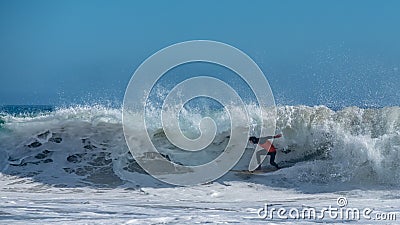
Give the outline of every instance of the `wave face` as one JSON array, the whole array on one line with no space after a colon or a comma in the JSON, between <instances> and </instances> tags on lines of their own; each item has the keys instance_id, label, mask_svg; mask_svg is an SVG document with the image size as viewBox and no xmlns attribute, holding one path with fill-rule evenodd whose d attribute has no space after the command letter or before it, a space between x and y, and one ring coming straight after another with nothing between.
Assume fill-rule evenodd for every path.
<instances>
[{"instance_id":1,"label":"wave face","mask_svg":"<svg viewBox=\"0 0 400 225\"><path fill-rule=\"evenodd\" d=\"M98 106L65 108L34 115L13 115L9 113L0 113L0 170L5 174L29 178L56 185L94 185L117 186L127 181L141 185L146 182L158 183L141 169L130 154L125 142L121 122L121 110ZM305 106L280 106L278 110L277 131L283 133L283 138L278 139L273 143L280 149L284 149L286 153L278 152L277 163L294 165L292 167L280 171L280 178L294 184L321 184L340 183L344 184L400 186L400 107L390 107L378 109L363 109L356 107L349 107L336 112L324 106L309 107ZM229 120L223 112L214 112L213 117L218 127L218 132L213 142L206 150L198 152L195 158L190 156L170 144L158 123L153 123L149 130L153 142L162 153L167 154L173 161L185 164L198 164L210 161L222 152L229 139L230 127L226 124ZM181 124L186 135L195 137L199 134L196 125L203 115L195 112L187 112L182 114L184 118ZM247 168L253 146L249 145L236 168ZM137 140L143 138L145 134L137 133ZM252 118L254 122L262 118Z\"/></svg>"}]
</instances>

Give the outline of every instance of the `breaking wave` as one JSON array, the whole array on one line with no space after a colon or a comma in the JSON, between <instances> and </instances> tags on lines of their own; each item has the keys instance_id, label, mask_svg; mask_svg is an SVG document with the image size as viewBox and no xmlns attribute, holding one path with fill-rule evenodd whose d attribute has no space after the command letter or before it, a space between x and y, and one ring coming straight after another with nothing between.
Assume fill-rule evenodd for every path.
<instances>
[{"instance_id":1,"label":"breaking wave","mask_svg":"<svg viewBox=\"0 0 400 225\"><path fill-rule=\"evenodd\" d=\"M84 106L59 109L33 115L0 113L0 170L5 174L30 178L57 185L95 185L116 186L129 182L139 185L148 182L157 182L143 171L130 154L125 142L122 127L121 110L98 106ZM278 108L277 131L283 133L283 138L276 139L274 143L282 152L278 152L276 162L293 166L279 172L281 177L292 183L328 184L333 182L367 185L365 184L392 186L400 186L400 107L389 107L377 109L364 109L356 107L349 107L338 111L334 111L324 106L282 106ZM206 149L189 158L189 153L179 150L169 142L159 124L154 122L148 130L153 142L162 153L173 161L184 164L198 164L210 161L221 153L229 140L229 119L223 111L211 113L218 126L218 132L212 144ZM203 115L189 111L181 114L183 118L182 129L186 135L196 137L198 133L197 125ZM254 147L249 145L236 168L246 168ZM253 117L251 126L256 126L262 118ZM138 141L146 135L137 133Z\"/></svg>"}]
</instances>

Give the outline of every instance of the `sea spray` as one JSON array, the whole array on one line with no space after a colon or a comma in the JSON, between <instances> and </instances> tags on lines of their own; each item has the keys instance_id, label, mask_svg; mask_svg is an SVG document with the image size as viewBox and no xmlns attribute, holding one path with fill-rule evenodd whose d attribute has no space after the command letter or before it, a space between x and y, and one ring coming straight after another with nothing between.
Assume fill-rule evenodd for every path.
<instances>
[{"instance_id":1,"label":"sea spray","mask_svg":"<svg viewBox=\"0 0 400 225\"><path fill-rule=\"evenodd\" d=\"M21 116L4 113L2 117L4 123L0 132L0 147L3 173L24 177L28 177L53 184L75 184L90 183L100 185L119 185L126 181L140 184L151 179L136 163L130 154L125 142L121 122L121 110L99 106L79 106L57 109L53 111L30 116ZM280 106L278 110L277 128L285 137L274 141L279 150L285 149L288 153L278 152L277 162L294 166L279 172L281 178L290 183L328 184L333 183L368 185L399 185L400 167L400 107L390 107L375 109L364 109L356 107L350 107L338 111L334 111L324 106ZM217 135L211 145L204 151L199 152L196 157L190 157L188 153L174 147L167 139L157 120L157 113L149 114L155 116L147 134L137 133L138 140L148 134L160 152L169 156L175 162L194 165L204 163L217 157L225 147L229 138L229 116L222 110L210 112L218 127ZM196 125L203 114L190 109L181 114L184 121L181 125L182 130L194 137L199 134ZM262 119L253 114L251 123L255 135ZM244 163L250 161L248 153L239 162ZM246 151L251 153L253 146L249 145ZM249 106L249 111L254 110L254 106ZM132 129L137 121L133 120Z\"/></svg>"}]
</instances>

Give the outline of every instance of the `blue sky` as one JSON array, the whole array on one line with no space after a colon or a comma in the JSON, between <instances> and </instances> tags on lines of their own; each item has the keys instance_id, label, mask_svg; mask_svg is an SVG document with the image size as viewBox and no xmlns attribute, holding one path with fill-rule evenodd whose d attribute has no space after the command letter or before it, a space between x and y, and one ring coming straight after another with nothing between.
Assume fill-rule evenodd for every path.
<instances>
[{"instance_id":1,"label":"blue sky","mask_svg":"<svg viewBox=\"0 0 400 225\"><path fill-rule=\"evenodd\" d=\"M206 1L42 1L8 1L0 0L0 104L54 104L58 105L121 101L127 84L134 70L149 56L164 47L182 41L201 39L221 41L239 48L253 58L266 74L279 104L295 104L339 106L359 105L368 106L400 105L400 95L398 91L400 84L400 1Z\"/></svg>"}]
</instances>

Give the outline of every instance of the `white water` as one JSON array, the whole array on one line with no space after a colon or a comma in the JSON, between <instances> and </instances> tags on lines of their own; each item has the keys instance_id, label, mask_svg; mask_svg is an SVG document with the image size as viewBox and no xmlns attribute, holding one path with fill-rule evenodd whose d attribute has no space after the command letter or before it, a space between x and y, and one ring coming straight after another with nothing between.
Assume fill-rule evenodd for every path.
<instances>
[{"instance_id":1,"label":"white water","mask_svg":"<svg viewBox=\"0 0 400 225\"><path fill-rule=\"evenodd\" d=\"M336 112L325 107L287 106L278 108L277 130L285 137L275 140L276 147L292 151L287 154L279 152L276 162L293 166L276 172L259 176L239 176L229 173L213 184L190 187L173 187L160 182L143 173L130 154L124 140L121 125L120 110L101 107L77 107L57 110L41 116L28 117L5 115L1 117L5 122L0 129L0 146L1 192L0 217L4 222L25 223L27 219L45 220L49 223L67 223L77 221L84 223L115 223L130 222L134 224L152 223L239 222L253 224L260 221L254 213L266 202L281 204L285 207L300 207L304 204L319 206L335 205L335 198L345 194L354 205L364 206L369 202L384 212L399 211L400 141L400 108L364 109L353 107ZM225 116L217 114L216 119L221 126L213 143L205 152L199 153L197 164L217 156L227 143L229 133L224 125ZM185 161L186 155L171 146L155 123L150 131L155 144L174 161ZM253 150L249 147L237 167L245 166ZM185 118L192 125L199 121L200 115L188 113ZM197 128L187 125L186 129L195 135ZM255 122L261 118L252 118Z\"/></svg>"}]
</instances>

